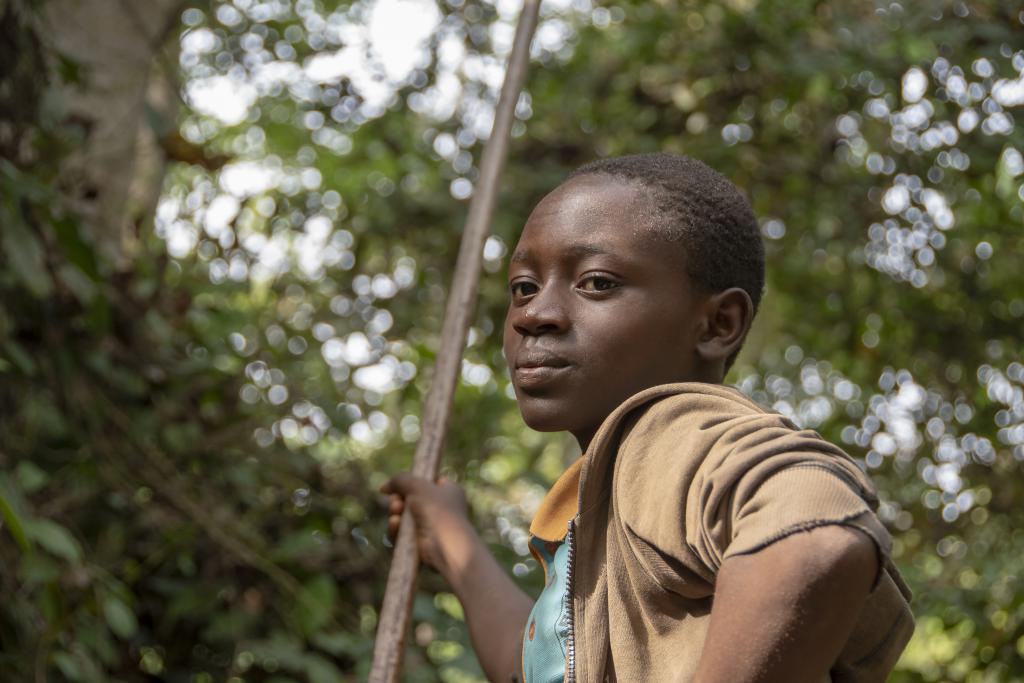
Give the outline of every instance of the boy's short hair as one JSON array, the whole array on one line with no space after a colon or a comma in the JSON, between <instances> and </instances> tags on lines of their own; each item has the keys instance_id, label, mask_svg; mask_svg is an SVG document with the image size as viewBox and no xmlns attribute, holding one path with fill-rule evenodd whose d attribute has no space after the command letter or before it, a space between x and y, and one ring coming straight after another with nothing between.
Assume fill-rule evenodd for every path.
<instances>
[{"instance_id":1,"label":"boy's short hair","mask_svg":"<svg viewBox=\"0 0 1024 683\"><path fill-rule=\"evenodd\" d=\"M753 304L753 315L757 312L764 288L765 274L765 254L760 228L747 199L731 181L702 162L682 155L665 153L649 153L603 159L580 166L568 178L601 175L635 182L651 192L656 203L656 229L671 240L681 242L686 251L686 270L691 280L711 293L738 286L747 292ZM725 369L727 373L738 354L739 349L726 360Z\"/></svg>"}]
</instances>

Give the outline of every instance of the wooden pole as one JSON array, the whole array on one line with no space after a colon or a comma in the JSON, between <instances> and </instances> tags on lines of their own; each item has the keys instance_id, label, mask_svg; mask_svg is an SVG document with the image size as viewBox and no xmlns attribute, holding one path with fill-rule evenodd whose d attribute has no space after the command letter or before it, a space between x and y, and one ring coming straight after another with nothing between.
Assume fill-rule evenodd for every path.
<instances>
[{"instance_id":1,"label":"wooden pole","mask_svg":"<svg viewBox=\"0 0 1024 683\"><path fill-rule=\"evenodd\" d=\"M431 385L425 402L422 435L417 445L412 471L416 476L433 480L437 477L468 329L475 306L484 245L495 206L500 174L506 158L516 105L526 77L531 39L536 26L540 0L524 0L504 81L496 108L492 131L483 151L480 177L470 204L442 329L441 344ZM408 509L403 514L394 551L374 647L374 654L369 679L370 683L396 683L399 677L409 624L419 560L415 539L414 521Z\"/></svg>"}]
</instances>

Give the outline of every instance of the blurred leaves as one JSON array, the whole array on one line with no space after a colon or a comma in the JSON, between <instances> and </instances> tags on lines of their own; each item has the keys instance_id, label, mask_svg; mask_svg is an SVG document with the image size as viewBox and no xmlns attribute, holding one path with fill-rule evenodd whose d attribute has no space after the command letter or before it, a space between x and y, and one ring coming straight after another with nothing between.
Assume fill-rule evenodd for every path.
<instances>
[{"instance_id":1,"label":"blurred leaves","mask_svg":"<svg viewBox=\"0 0 1024 683\"><path fill-rule=\"evenodd\" d=\"M4 525L23 551L29 551L29 542L28 537L25 532L23 524L19 516L9 501L7 492L3 490L4 487L0 489L0 515L3 519Z\"/></svg>"},{"instance_id":2,"label":"blurred leaves","mask_svg":"<svg viewBox=\"0 0 1024 683\"><path fill-rule=\"evenodd\" d=\"M25 536L53 555L75 564L80 561L82 555L80 546L68 530L53 521L43 518L28 521L24 526Z\"/></svg>"},{"instance_id":3,"label":"blurred leaves","mask_svg":"<svg viewBox=\"0 0 1024 683\"><path fill-rule=\"evenodd\" d=\"M42 299L52 292L52 282L47 274L43 249L36 237L23 223L17 214L17 209L5 201L0 207L0 221L5 226L0 244L9 256L9 263L13 273L33 296Z\"/></svg>"},{"instance_id":4,"label":"blurred leaves","mask_svg":"<svg viewBox=\"0 0 1024 683\"><path fill-rule=\"evenodd\" d=\"M103 610L104 616L112 631L122 639L129 639L137 633L138 625L134 614L124 602L115 596L108 596L103 603Z\"/></svg>"}]
</instances>

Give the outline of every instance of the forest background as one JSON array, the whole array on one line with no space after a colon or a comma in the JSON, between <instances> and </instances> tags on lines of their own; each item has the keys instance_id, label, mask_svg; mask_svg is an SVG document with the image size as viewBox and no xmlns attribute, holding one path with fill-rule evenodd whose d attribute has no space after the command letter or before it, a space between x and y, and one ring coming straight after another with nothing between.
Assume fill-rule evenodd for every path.
<instances>
[{"instance_id":1,"label":"forest background","mask_svg":"<svg viewBox=\"0 0 1024 683\"><path fill-rule=\"evenodd\" d=\"M365 678L388 559L378 486L410 463L459 236L519 9L517 0L249 0L185 2L178 0L0 0L0 678L5 681L345 681ZM635 1L545 0L499 204L446 454L446 470L466 485L479 527L517 580L534 592L543 580L526 551L526 526L544 491L576 453L566 438L529 432L521 423L511 396L498 333L506 306L505 259L531 207L575 166L599 156L657 150L686 152L724 172L749 194L761 222L770 261L767 294L755 330L728 381L848 449L880 485L882 518L896 536L893 555L915 592L916 633L892 681L1024 681L1024 407L1022 237L1024 131L1014 121L1024 103L1024 16L1012 3L836 0ZM406 668L409 681L480 681L458 604L436 575L422 577Z\"/></svg>"}]
</instances>

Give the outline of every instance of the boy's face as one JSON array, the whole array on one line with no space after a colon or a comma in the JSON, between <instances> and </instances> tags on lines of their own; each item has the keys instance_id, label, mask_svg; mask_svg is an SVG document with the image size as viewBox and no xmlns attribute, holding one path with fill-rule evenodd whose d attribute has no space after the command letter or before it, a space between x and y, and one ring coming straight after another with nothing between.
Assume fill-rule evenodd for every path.
<instances>
[{"instance_id":1,"label":"boy's face","mask_svg":"<svg viewBox=\"0 0 1024 683\"><path fill-rule=\"evenodd\" d=\"M635 184L602 176L583 176L566 182L542 200L530 216L511 259L509 274L511 297L504 330L504 349L520 409L528 426L541 431L571 431L585 449L604 418L625 399L643 389L663 383L703 379L696 347L704 328L703 306L708 297L695 288L686 274L683 247L660 236L652 230L654 208L648 192Z\"/></svg>"}]
</instances>

